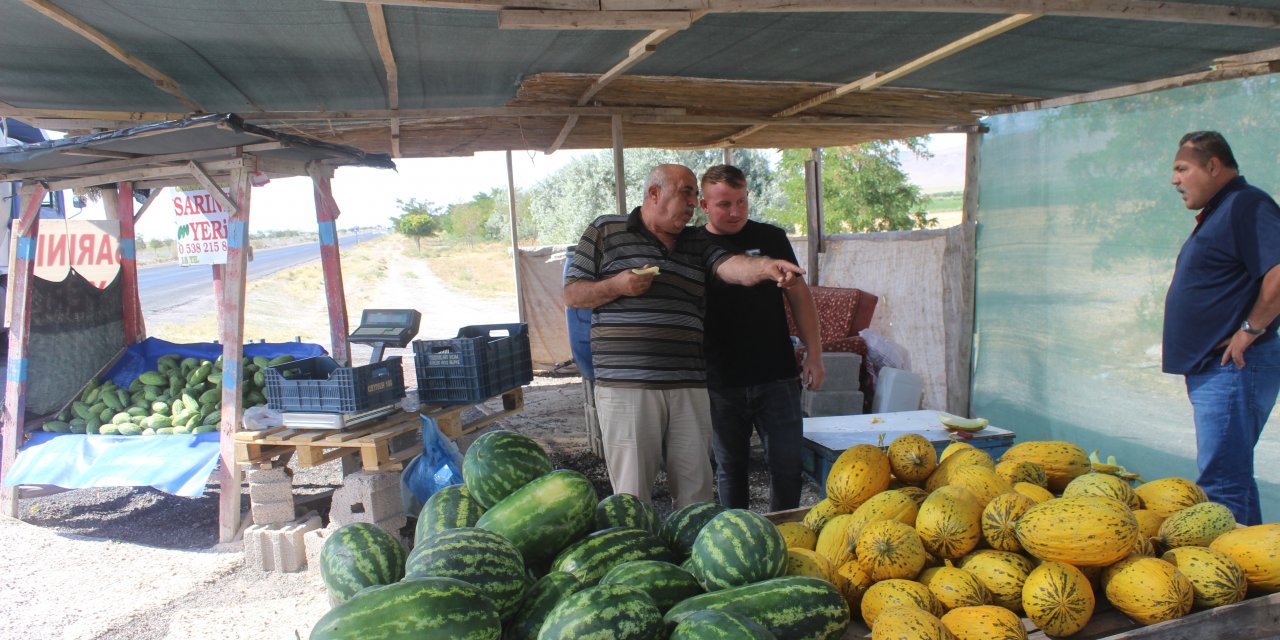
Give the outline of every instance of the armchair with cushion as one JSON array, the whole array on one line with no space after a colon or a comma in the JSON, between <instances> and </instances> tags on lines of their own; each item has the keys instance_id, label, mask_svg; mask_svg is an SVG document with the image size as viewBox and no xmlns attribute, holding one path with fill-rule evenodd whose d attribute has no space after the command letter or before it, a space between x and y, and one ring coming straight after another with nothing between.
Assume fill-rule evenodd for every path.
<instances>
[{"instance_id":1,"label":"armchair with cushion","mask_svg":"<svg viewBox=\"0 0 1280 640\"><path fill-rule=\"evenodd\" d=\"M863 365L860 374L861 389L864 395L864 402L868 411L874 391L873 380L867 357L867 345L864 339L858 335L860 331L869 327L879 298L868 292L854 288L811 286L810 288L818 313L821 342L824 352L849 352L858 354L862 359ZM787 321L792 335L799 334L788 302L786 306ZM796 347L797 362L801 362L807 350L803 345Z\"/></svg>"}]
</instances>

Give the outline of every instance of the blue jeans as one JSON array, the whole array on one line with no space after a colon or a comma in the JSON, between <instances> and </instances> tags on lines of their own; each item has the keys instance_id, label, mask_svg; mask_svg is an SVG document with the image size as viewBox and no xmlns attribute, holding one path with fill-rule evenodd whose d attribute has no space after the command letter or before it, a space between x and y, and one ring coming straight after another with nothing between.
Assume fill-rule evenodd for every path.
<instances>
[{"instance_id":1,"label":"blue jeans","mask_svg":"<svg viewBox=\"0 0 1280 640\"><path fill-rule=\"evenodd\" d=\"M758 431L764 446L770 481L770 511L779 511L798 507L801 493L801 450L803 439L803 427L800 400L800 387L798 378L752 386L709 389L713 434L712 442L717 466L717 485L720 503L726 507L746 509L749 503L748 469L750 457L750 441L753 430Z\"/></svg>"},{"instance_id":2,"label":"blue jeans","mask_svg":"<svg viewBox=\"0 0 1280 640\"><path fill-rule=\"evenodd\" d=\"M1229 506L1239 524L1254 525L1262 523L1258 490L1254 475L1254 450L1280 391L1280 339L1252 346L1244 353L1245 367L1239 370L1232 361L1223 366L1215 362L1203 371L1185 376L1188 395L1193 406L1197 444L1197 463L1200 475L1197 481L1211 500Z\"/></svg>"}]
</instances>

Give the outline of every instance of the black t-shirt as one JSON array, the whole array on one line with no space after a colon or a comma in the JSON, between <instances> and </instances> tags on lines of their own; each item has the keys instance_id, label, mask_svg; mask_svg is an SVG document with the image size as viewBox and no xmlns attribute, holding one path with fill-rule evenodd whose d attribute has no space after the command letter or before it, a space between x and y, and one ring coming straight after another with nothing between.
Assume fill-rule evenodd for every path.
<instances>
[{"instance_id":1,"label":"black t-shirt","mask_svg":"<svg viewBox=\"0 0 1280 640\"><path fill-rule=\"evenodd\" d=\"M732 387L745 386L795 378L798 374L783 303L784 291L771 281L748 287L727 284L714 278L708 285L704 345L708 368L707 382L710 387ZM795 254L783 230L774 226L749 220L743 230L731 236L716 235L701 229L712 242L734 253L765 256L797 263Z\"/></svg>"}]
</instances>

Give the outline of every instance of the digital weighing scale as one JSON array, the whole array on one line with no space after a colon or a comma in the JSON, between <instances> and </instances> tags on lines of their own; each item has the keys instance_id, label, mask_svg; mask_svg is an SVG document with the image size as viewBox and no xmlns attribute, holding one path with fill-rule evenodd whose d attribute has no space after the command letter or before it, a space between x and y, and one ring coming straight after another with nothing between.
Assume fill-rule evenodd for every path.
<instances>
[{"instance_id":1,"label":"digital weighing scale","mask_svg":"<svg viewBox=\"0 0 1280 640\"><path fill-rule=\"evenodd\" d=\"M422 313L414 309L367 309L362 312L360 324L349 337L349 343L366 344L373 347L370 363L381 362L386 347L403 348L408 346L418 333ZM286 427L302 429L326 429L339 430L364 423L392 413L399 408L394 404L360 413L347 414L318 412L281 412L282 424Z\"/></svg>"}]
</instances>

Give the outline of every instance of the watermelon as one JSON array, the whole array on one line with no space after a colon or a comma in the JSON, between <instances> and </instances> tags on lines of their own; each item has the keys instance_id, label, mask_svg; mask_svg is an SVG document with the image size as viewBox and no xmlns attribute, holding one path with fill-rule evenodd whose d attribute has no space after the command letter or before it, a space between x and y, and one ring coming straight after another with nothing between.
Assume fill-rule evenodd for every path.
<instances>
[{"instance_id":1,"label":"watermelon","mask_svg":"<svg viewBox=\"0 0 1280 640\"><path fill-rule=\"evenodd\" d=\"M680 622L670 636L669 640L773 640L777 637L758 623L741 615L725 610L701 610L690 615Z\"/></svg>"},{"instance_id":2,"label":"watermelon","mask_svg":"<svg viewBox=\"0 0 1280 640\"><path fill-rule=\"evenodd\" d=\"M563 572L552 572L540 579L528 589L516 613L505 625L504 640L535 640L547 616L560 600L582 588L582 583L573 575Z\"/></svg>"},{"instance_id":3,"label":"watermelon","mask_svg":"<svg viewBox=\"0 0 1280 640\"><path fill-rule=\"evenodd\" d=\"M538 636L538 640L658 640L664 637L664 625L662 617L652 599L637 589L623 585L611 584L587 588L564 597L549 614Z\"/></svg>"},{"instance_id":4,"label":"watermelon","mask_svg":"<svg viewBox=\"0 0 1280 640\"><path fill-rule=\"evenodd\" d=\"M707 591L731 588L781 576L786 572L788 556L785 541L775 525L763 516L746 509L730 509L714 517L702 528L691 549L691 572Z\"/></svg>"},{"instance_id":5,"label":"watermelon","mask_svg":"<svg viewBox=\"0 0 1280 640\"><path fill-rule=\"evenodd\" d=\"M445 530L427 537L409 555L405 569L406 578L447 577L458 579L473 585L485 596L492 600L502 620L506 620L516 612L524 595L527 577L520 553L501 535L480 528L459 528Z\"/></svg>"},{"instance_id":6,"label":"watermelon","mask_svg":"<svg viewBox=\"0 0 1280 640\"><path fill-rule=\"evenodd\" d=\"M659 536L677 556L679 561L683 561L689 557L690 551L698 534L704 525L717 515L727 509L719 504L708 502L698 502L686 506L670 514L659 529Z\"/></svg>"},{"instance_id":7,"label":"watermelon","mask_svg":"<svg viewBox=\"0 0 1280 640\"><path fill-rule=\"evenodd\" d=\"M494 604L470 584L447 577L408 579L394 584L367 588L326 613L313 627L309 640L416 640L422 638L448 638L452 640L499 640L501 633L501 623Z\"/></svg>"},{"instance_id":8,"label":"watermelon","mask_svg":"<svg viewBox=\"0 0 1280 640\"><path fill-rule=\"evenodd\" d=\"M478 502L471 498L467 488L462 484L446 485L431 495L419 514L415 531L415 544L432 534L449 528L474 527L484 509Z\"/></svg>"},{"instance_id":9,"label":"watermelon","mask_svg":"<svg viewBox=\"0 0 1280 640\"><path fill-rule=\"evenodd\" d=\"M357 592L367 587L392 584L404 577L404 565L407 552L399 540L381 528L369 523L352 523L339 528L331 534L323 544L320 555L320 571L323 582L333 596L340 602L348 599Z\"/></svg>"},{"instance_id":10,"label":"watermelon","mask_svg":"<svg viewBox=\"0 0 1280 640\"><path fill-rule=\"evenodd\" d=\"M620 564L635 560L654 560L671 561L673 557L669 549L654 535L646 531L628 528L613 528L593 533L567 548L557 556L550 568L554 571L563 571L573 574L586 585L594 585L610 570Z\"/></svg>"},{"instance_id":11,"label":"watermelon","mask_svg":"<svg viewBox=\"0 0 1280 640\"><path fill-rule=\"evenodd\" d=\"M668 628L673 629L685 619L702 610L720 610L732 612L752 620L764 627L777 637L798 640L833 640L842 636L850 621L849 606L838 590L828 581L805 576L785 576L737 587L711 592L686 599L669 610L664 617Z\"/></svg>"},{"instance_id":12,"label":"watermelon","mask_svg":"<svg viewBox=\"0 0 1280 640\"><path fill-rule=\"evenodd\" d=\"M533 480L485 512L476 522L476 526L499 533L511 541L530 565L540 565L589 532L592 525L597 498L592 482L579 472L568 470L557 470Z\"/></svg>"},{"instance_id":13,"label":"watermelon","mask_svg":"<svg viewBox=\"0 0 1280 640\"><path fill-rule=\"evenodd\" d=\"M622 584L635 587L652 597L663 614L677 603L704 591L694 576L687 571L671 563L657 560L637 560L618 564L607 572L600 580L600 584Z\"/></svg>"},{"instance_id":14,"label":"watermelon","mask_svg":"<svg viewBox=\"0 0 1280 640\"><path fill-rule=\"evenodd\" d=\"M541 446L526 436L506 430L495 430L482 435L471 444L463 459L463 477L471 497L487 509L492 507L532 480L550 472L553 467L549 458Z\"/></svg>"},{"instance_id":15,"label":"watermelon","mask_svg":"<svg viewBox=\"0 0 1280 640\"><path fill-rule=\"evenodd\" d=\"M651 504L631 494L611 494L600 501L595 510L595 530L601 530L609 528L624 527L642 529L656 534L658 530L658 517Z\"/></svg>"}]
</instances>

